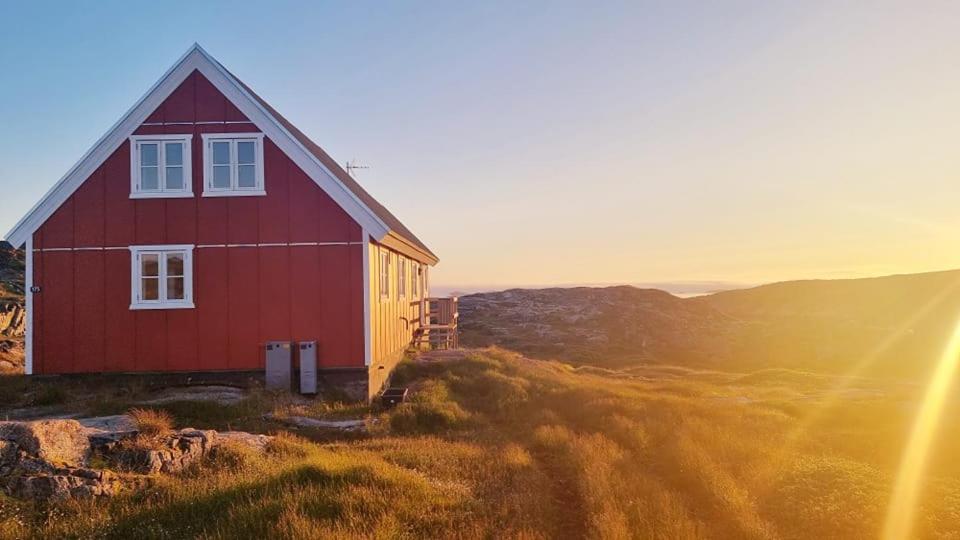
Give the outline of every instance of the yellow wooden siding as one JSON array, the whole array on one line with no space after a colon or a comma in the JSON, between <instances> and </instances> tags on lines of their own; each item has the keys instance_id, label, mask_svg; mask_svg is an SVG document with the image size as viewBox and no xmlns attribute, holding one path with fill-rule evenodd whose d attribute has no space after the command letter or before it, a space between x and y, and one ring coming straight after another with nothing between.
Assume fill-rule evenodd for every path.
<instances>
[{"instance_id":1,"label":"yellow wooden siding","mask_svg":"<svg viewBox=\"0 0 960 540\"><path fill-rule=\"evenodd\" d=\"M427 294L426 279L420 296L415 296L410 284L411 266L412 261L407 258L406 297L400 300L398 293L398 257L404 257L392 250L371 242L369 246L370 283L371 345L370 392L377 392L394 366L402 357L403 353L412 342L414 331L420 326L420 299ZM389 269L389 297L382 299L380 278L381 266L381 252L388 253L390 258ZM421 269L425 274L427 265L421 264Z\"/></svg>"}]
</instances>

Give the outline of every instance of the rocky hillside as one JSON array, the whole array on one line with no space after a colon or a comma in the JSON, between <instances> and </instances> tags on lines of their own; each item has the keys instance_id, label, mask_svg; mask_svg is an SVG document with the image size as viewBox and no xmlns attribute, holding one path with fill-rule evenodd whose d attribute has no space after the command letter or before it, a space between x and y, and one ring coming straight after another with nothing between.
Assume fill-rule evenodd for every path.
<instances>
[{"instance_id":1,"label":"rocky hillside","mask_svg":"<svg viewBox=\"0 0 960 540\"><path fill-rule=\"evenodd\" d=\"M15 250L6 242L0 242L0 373L19 370L23 360L23 346L22 337L24 333L24 260L23 251Z\"/></svg>"},{"instance_id":2,"label":"rocky hillside","mask_svg":"<svg viewBox=\"0 0 960 540\"><path fill-rule=\"evenodd\" d=\"M0 302L7 301L22 301L24 292L24 272L25 266L24 259L24 255L22 251L13 249L10 244L4 241L0 241Z\"/></svg>"},{"instance_id":3,"label":"rocky hillside","mask_svg":"<svg viewBox=\"0 0 960 540\"><path fill-rule=\"evenodd\" d=\"M461 296L460 311L464 342L472 346L498 345L539 357L556 358L587 364L622 365L641 362L689 363L710 355L724 343L722 338L731 326L729 317L706 305L691 303L660 290L621 286L602 288L515 289L499 292Z\"/></svg>"},{"instance_id":4,"label":"rocky hillside","mask_svg":"<svg viewBox=\"0 0 960 540\"><path fill-rule=\"evenodd\" d=\"M562 359L570 362L615 367L638 363L661 363L732 369L780 367L836 372L857 371L868 375L923 376L931 369L960 316L960 270L867 279L787 282L687 299L678 298L662 291L629 287L517 290L461 296L462 341L468 345L496 344L535 356Z\"/></svg>"}]
</instances>

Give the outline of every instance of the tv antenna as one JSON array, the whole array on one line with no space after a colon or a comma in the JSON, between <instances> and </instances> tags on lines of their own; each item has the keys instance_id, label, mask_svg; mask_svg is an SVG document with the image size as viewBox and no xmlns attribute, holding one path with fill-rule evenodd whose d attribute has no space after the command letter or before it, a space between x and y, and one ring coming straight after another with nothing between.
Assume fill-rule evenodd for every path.
<instances>
[{"instance_id":1,"label":"tv antenna","mask_svg":"<svg viewBox=\"0 0 960 540\"><path fill-rule=\"evenodd\" d=\"M348 160L345 165L345 168L349 175L355 176L354 171L361 169L370 169L370 166L358 163L357 160Z\"/></svg>"}]
</instances>

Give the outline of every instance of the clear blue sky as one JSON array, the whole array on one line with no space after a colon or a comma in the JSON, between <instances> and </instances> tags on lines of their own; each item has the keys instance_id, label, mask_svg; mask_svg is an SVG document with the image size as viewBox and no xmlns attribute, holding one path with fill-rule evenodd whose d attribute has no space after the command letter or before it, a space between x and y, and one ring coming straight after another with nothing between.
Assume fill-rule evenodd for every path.
<instances>
[{"instance_id":1,"label":"clear blue sky","mask_svg":"<svg viewBox=\"0 0 960 540\"><path fill-rule=\"evenodd\" d=\"M244 3L238 2L6 3L0 53L0 231L6 231L195 40L341 161L356 159L373 166L358 179L424 239L442 258L434 283L451 285L538 284L703 279L758 281L804 277L853 276L960 266L960 214L953 199L960 176L957 128L960 124L960 10L957 3L836 5L807 2L630 2Z\"/></svg>"}]
</instances>

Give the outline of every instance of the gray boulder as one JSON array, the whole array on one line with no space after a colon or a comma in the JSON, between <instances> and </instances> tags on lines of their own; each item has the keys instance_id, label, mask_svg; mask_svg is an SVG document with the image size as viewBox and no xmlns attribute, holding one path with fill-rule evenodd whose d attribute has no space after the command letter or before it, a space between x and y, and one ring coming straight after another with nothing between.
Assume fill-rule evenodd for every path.
<instances>
[{"instance_id":1,"label":"gray boulder","mask_svg":"<svg viewBox=\"0 0 960 540\"><path fill-rule=\"evenodd\" d=\"M101 471L79 468L63 468L55 470L52 474L43 474L32 476L17 476L10 481L6 490L14 497L44 501L61 501L69 499L84 499L96 497L115 495L119 490L119 481L110 471Z\"/></svg>"},{"instance_id":2,"label":"gray boulder","mask_svg":"<svg viewBox=\"0 0 960 540\"><path fill-rule=\"evenodd\" d=\"M166 473L170 474L180 472L191 464L209 453L217 442L217 432L210 430L198 430L187 428L174 433L161 440L152 444L117 446L118 460L133 472L144 474Z\"/></svg>"},{"instance_id":3,"label":"gray boulder","mask_svg":"<svg viewBox=\"0 0 960 540\"><path fill-rule=\"evenodd\" d=\"M30 456L52 464L77 467L85 465L90 449L90 443L86 428L75 420L42 420L30 422L0 422L0 440L15 443L18 448Z\"/></svg>"}]
</instances>

